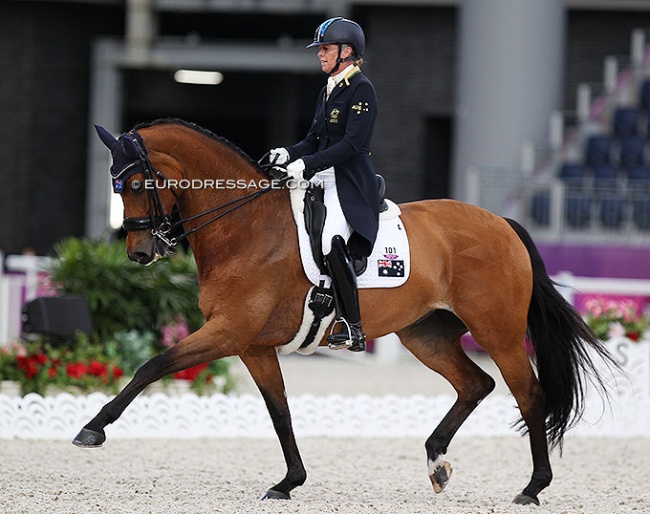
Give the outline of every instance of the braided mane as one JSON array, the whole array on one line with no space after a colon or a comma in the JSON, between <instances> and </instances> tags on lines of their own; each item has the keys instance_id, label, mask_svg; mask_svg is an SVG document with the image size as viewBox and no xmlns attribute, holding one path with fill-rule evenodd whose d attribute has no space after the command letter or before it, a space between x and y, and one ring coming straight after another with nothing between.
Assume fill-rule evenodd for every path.
<instances>
[{"instance_id":1,"label":"braided mane","mask_svg":"<svg viewBox=\"0 0 650 514\"><path fill-rule=\"evenodd\" d=\"M165 118L147 122L143 122L136 124L133 128L133 130L138 130L158 125L173 124L184 126L210 138L231 149L259 171L266 174L263 169L259 166L258 162L253 159L239 147L224 137L217 135L211 131L193 122L189 122L178 118Z\"/></svg>"}]
</instances>

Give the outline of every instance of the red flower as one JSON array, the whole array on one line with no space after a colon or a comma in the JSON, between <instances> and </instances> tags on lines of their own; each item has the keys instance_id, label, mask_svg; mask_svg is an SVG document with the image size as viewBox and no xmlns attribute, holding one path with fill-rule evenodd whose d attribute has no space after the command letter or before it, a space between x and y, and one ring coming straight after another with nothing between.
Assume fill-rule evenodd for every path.
<instances>
[{"instance_id":1,"label":"red flower","mask_svg":"<svg viewBox=\"0 0 650 514\"><path fill-rule=\"evenodd\" d=\"M28 379L33 378L37 374L39 370L41 365L45 363L46 359L44 355L40 354L41 355L32 355L28 357L18 356L16 359L17 365L18 367Z\"/></svg>"},{"instance_id":2,"label":"red flower","mask_svg":"<svg viewBox=\"0 0 650 514\"><path fill-rule=\"evenodd\" d=\"M98 377L107 377L108 373L107 365L96 360L93 360L88 368L88 372L92 375Z\"/></svg>"},{"instance_id":3,"label":"red flower","mask_svg":"<svg viewBox=\"0 0 650 514\"><path fill-rule=\"evenodd\" d=\"M181 379L193 381L199 376L210 363L205 363L197 366L186 369L173 374L173 378L177 379Z\"/></svg>"},{"instance_id":4,"label":"red flower","mask_svg":"<svg viewBox=\"0 0 650 514\"><path fill-rule=\"evenodd\" d=\"M119 367L117 366L113 366L112 373L114 379L116 379L120 378L124 375L124 371Z\"/></svg>"},{"instance_id":5,"label":"red flower","mask_svg":"<svg viewBox=\"0 0 650 514\"><path fill-rule=\"evenodd\" d=\"M57 375L57 371L56 368L53 367L48 370L48 376L49 378L53 378Z\"/></svg>"},{"instance_id":6,"label":"red flower","mask_svg":"<svg viewBox=\"0 0 650 514\"><path fill-rule=\"evenodd\" d=\"M88 372L88 368L85 364L81 363L74 363L66 365L66 372L68 376L72 378L79 379Z\"/></svg>"},{"instance_id":7,"label":"red flower","mask_svg":"<svg viewBox=\"0 0 650 514\"><path fill-rule=\"evenodd\" d=\"M626 337L633 341L638 341L640 338L640 333L636 332L628 332L626 335Z\"/></svg>"}]
</instances>

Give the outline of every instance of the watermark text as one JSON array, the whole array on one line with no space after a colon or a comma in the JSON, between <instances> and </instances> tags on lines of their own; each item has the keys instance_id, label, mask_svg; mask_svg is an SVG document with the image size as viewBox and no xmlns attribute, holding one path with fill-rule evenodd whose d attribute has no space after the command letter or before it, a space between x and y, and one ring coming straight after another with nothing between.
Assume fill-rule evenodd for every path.
<instances>
[{"instance_id":1,"label":"watermark text","mask_svg":"<svg viewBox=\"0 0 650 514\"><path fill-rule=\"evenodd\" d=\"M256 180L236 179L211 179L146 179L144 182L144 189L180 189L184 190L213 189L217 190L252 189L281 189L285 188L292 189L305 189L309 187L319 187L318 183L311 182L300 178L290 178L286 181L282 181L277 179L260 179Z\"/></svg>"}]
</instances>

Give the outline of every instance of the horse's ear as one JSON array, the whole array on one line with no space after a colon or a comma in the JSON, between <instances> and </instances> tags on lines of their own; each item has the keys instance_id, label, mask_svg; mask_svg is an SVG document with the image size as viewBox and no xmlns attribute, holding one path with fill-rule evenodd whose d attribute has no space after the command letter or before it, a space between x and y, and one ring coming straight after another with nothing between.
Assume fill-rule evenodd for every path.
<instances>
[{"instance_id":1,"label":"horse's ear","mask_svg":"<svg viewBox=\"0 0 650 514\"><path fill-rule=\"evenodd\" d=\"M111 151L115 147L117 143L117 139L110 134L104 127L95 124L95 128L99 137L106 147L107 146Z\"/></svg>"}]
</instances>

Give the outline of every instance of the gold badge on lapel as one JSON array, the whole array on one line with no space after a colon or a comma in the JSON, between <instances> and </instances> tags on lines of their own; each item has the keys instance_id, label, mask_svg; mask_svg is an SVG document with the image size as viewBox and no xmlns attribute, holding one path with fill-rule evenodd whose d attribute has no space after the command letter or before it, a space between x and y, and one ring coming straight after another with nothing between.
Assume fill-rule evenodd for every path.
<instances>
[{"instance_id":1,"label":"gold badge on lapel","mask_svg":"<svg viewBox=\"0 0 650 514\"><path fill-rule=\"evenodd\" d=\"M333 124L334 124L338 123L339 119L339 115L340 113L339 109L335 108L330 112L330 118L329 122Z\"/></svg>"}]
</instances>

